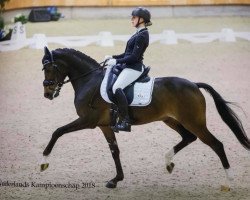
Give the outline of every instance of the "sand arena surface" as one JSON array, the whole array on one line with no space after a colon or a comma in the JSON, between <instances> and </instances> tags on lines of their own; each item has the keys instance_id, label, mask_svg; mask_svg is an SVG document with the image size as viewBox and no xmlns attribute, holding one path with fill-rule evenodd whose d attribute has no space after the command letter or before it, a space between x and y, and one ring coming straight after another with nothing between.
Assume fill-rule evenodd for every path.
<instances>
[{"instance_id":1,"label":"sand arena surface","mask_svg":"<svg viewBox=\"0 0 250 200\"><path fill-rule=\"evenodd\" d=\"M165 153L180 141L180 136L161 122L156 122L146 125L133 127L132 133L120 133L116 135L120 151L120 155L125 177L123 181L118 183L118 187L112 190L105 188L105 181L109 180L115 176L115 166L107 142L99 129L77 131L63 136L57 142L49 158L50 168L41 174L39 170L39 164L43 151L55 129L72 121L77 118L73 103L74 93L70 84L64 86L58 98L52 101L47 100L43 96L42 82L44 78L41 62L43 51L26 48L15 52L0 52L0 59L0 168L0 199L128 199L226 199L250 199L250 153L243 148L229 129L221 120L211 97L203 91L207 102L207 123L210 130L223 144L234 174L234 179L231 192L220 192L220 185L226 182L225 173L217 155L208 147L198 140L177 154L174 158L175 167L171 175L167 174L165 168ZM149 47L145 56L145 64L151 66L150 76L177 76L186 78L195 82L204 82L213 86L226 100L238 103L244 111L237 107L233 107L241 119L247 134L250 138L250 101L249 77L250 71L250 42L243 40L239 40L234 43L224 43L217 41L205 44L193 44L181 41L178 45L164 45L156 42ZM130 34L134 31L129 25L129 20L87 20L63 21L47 23L27 24L26 29L29 38L35 33L45 33L50 36L98 34L99 31L110 31L114 34ZM159 33L166 29L172 29L178 32L217 32L226 27L232 28L236 31L250 31L250 18L203 18L195 19L189 18L163 19L154 20L154 25L151 29L151 33ZM125 47L125 43L116 43L115 47L101 47L93 45L77 49L101 62L105 55L121 53ZM36 184L43 183L78 184L82 187L82 182L95 183L95 188L56 188L32 187ZM21 187L1 186L2 182L8 182L29 183L29 187ZM51 44L50 49L61 47Z\"/></svg>"}]
</instances>

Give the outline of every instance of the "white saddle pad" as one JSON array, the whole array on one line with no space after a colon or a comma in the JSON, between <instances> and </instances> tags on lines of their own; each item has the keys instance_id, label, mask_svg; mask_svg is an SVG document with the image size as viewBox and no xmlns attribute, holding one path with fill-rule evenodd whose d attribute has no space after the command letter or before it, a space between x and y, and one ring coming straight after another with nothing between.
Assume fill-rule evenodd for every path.
<instances>
[{"instance_id":1,"label":"white saddle pad","mask_svg":"<svg viewBox=\"0 0 250 200\"><path fill-rule=\"evenodd\" d=\"M149 105L152 99L152 95L154 83L154 78L150 78L150 81L149 81L145 83L137 83L136 81L134 88L134 98L132 102L129 106L145 106ZM108 76L112 68L113 67L108 66L106 70L105 76L103 80L100 88L100 92L102 97L106 102L111 103L112 103L109 98L107 94L106 87L107 89Z\"/></svg>"}]
</instances>

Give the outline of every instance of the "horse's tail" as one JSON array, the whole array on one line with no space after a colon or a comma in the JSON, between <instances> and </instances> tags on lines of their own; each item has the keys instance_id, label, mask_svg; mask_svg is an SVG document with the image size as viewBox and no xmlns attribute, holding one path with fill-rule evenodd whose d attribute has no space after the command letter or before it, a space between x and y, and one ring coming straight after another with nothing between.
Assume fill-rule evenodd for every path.
<instances>
[{"instance_id":1,"label":"horse's tail","mask_svg":"<svg viewBox=\"0 0 250 200\"><path fill-rule=\"evenodd\" d=\"M200 88L202 88L209 92L210 94L213 98L217 109L222 119L229 127L233 132L237 138L240 143L248 150L250 150L250 141L247 136L244 129L241 121L236 114L227 104L230 104L230 102L225 101L218 92L217 92L209 85L205 83L194 83Z\"/></svg>"}]
</instances>

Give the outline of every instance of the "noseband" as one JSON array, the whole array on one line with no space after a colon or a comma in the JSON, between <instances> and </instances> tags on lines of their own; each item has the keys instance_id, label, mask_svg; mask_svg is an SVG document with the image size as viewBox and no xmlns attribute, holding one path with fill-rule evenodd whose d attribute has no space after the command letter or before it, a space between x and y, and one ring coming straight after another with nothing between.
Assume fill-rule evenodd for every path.
<instances>
[{"instance_id":1,"label":"noseband","mask_svg":"<svg viewBox=\"0 0 250 200\"><path fill-rule=\"evenodd\" d=\"M46 78L43 82L43 86L45 87L49 86L56 85L56 89L55 87L53 97L57 97L59 94L62 86L63 86L62 82L60 82L58 81L58 77L57 73L58 75L59 73L63 75L63 73L59 70L57 65L56 65L54 61L51 62L47 60L45 60L43 64L43 68L42 70L46 69L46 67L48 64L52 64L53 70L56 70L56 74L55 80L46 80Z\"/></svg>"}]
</instances>

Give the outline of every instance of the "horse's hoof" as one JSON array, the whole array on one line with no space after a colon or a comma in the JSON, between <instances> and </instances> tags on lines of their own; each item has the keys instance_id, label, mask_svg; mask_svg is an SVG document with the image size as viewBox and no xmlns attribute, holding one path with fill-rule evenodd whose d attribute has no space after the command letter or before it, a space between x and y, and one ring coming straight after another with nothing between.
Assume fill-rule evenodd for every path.
<instances>
[{"instance_id":1,"label":"horse's hoof","mask_svg":"<svg viewBox=\"0 0 250 200\"><path fill-rule=\"evenodd\" d=\"M117 184L115 183L111 180L112 181L108 181L106 185L107 188L116 188Z\"/></svg>"},{"instance_id":2,"label":"horse's hoof","mask_svg":"<svg viewBox=\"0 0 250 200\"><path fill-rule=\"evenodd\" d=\"M226 192L230 191L230 189L231 191L230 186L226 185L221 185L221 191Z\"/></svg>"},{"instance_id":3,"label":"horse's hoof","mask_svg":"<svg viewBox=\"0 0 250 200\"><path fill-rule=\"evenodd\" d=\"M170 164L166 166L167 171L171 174L174 168L175 164L171 162Z\"/></svg>"},{"instance_id":4,"label":"horse's hoof","mask_svg":"<svg viewBox=\"0 0 250 200\"><path fill-rule=\"evenodd\" d=\"M49 166L49 163L43 163L45 164L41 164L41 165L40 168L41 166L40 171L42 172L46 170Z\"/></svg>"}]
</instances>

